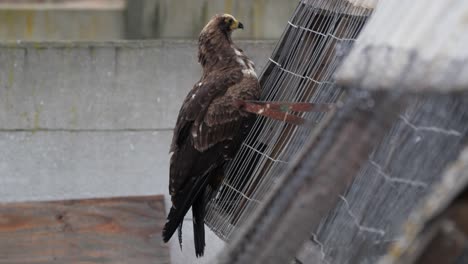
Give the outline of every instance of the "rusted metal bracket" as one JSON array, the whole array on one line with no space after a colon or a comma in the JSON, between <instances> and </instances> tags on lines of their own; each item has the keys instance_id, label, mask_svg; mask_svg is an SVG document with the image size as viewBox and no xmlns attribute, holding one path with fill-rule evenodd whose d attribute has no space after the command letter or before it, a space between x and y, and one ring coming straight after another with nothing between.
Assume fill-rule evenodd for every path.
<instances>
[{"instance_id":1,"label":"rusted metal bracket","mask_svg":"<svg viewBox=\"0 0 468 264\"><path fill-rule=\"evenodd\" d=\"M240 100L236 102L240 109L247 112L271 118L276 120L283 121L290 124L297 125L303 125L307 120L299 116L293 114L292 112L327 112L335 108L335 104L295 102L277 102L255 101L244 101Z\"/></svg>"}]
</instances>

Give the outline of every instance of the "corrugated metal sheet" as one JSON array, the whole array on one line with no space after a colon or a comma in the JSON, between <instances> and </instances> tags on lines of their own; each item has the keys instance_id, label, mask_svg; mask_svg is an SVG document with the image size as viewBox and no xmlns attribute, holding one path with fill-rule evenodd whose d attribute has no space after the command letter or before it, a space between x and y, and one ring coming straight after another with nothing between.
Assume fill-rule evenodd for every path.
<instances>
[{"instance_id":1,"label":"corrugated metal sheet","mask_svg":"<svg viewBox=\"0 0 468 264\"><path fill-rule=\"evenodd\" d=\"M416 91L430 89L441 91L458 90L468 87L468 33L468 1L450 0L420 0L404 1L384 0L379 3L375 13L358 39L353 49L338 75L338 79L341 83L364 87L371 89L399 87Z\"/></svg>"}]
</instances>

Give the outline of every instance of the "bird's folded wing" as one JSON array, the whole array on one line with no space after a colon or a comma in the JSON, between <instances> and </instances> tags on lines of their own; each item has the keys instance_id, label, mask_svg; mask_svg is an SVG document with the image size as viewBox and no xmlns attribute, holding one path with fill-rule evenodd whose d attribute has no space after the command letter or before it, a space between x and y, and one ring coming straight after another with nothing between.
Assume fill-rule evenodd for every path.
<instances>
[{"instance_id":1,"label":"bird's folded wing","mask_svg":"<svg viewBox=\"0 0 468 264\"><path fill-rule=\"evenodd\" d=\"M247 113L240 111L229 97L219 97L214 100L210 106L203 119L196 123L192 128L192 132L194 147L198 150L202 152L218 143L228 140L232 140L241 127L242 123L241 119L247 115Z\"/></svg>"},{"instance_id":2,"label":"bird's folded wing","mask_svg":"<svg viewBox=\"0 0 468 264\"><path fill-rule=\"evenodd\" d=\"M239 133L246 135L250 129L250 122L246 122L246 118L251 114L246 112L239 108L237 100L257 100L260 93L260 87L257 80L252 78L244 78L242 81L231 86L227 90L222 96L219 96L212 101L207 111L202 119L197 119L192 128L192 135L194 135L194 147L200 151L203 151L221 142L228 140L241 140L243 136L237 137ZM226 145L225 147L230 147Z\"/></svg>"},{"instance_id":3,"label":"bird's folded wing","mask_svg":"<svg viewBox=\"0 0 468 264\"><path fill-rule=\"evenodd\" d=\"M210 75L196 84L186 97L180 110L177 122L174 130L174 134L171 146L171 151L175 151L178 147L186 141L188 137L195 135L188 132L193 130L192 129L194 122L198 120L198 124L203 119L212 101L219 96L224 94L229 87L239 82L242 78L242 73L239 71L233 71L229 72Z\"/></svg>"}]
</instances>

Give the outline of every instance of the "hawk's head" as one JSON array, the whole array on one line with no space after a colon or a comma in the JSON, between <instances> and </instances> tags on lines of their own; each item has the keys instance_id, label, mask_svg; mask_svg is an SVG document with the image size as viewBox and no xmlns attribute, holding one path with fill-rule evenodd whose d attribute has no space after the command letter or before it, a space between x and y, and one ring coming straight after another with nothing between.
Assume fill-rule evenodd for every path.
<instances>
[{"instance_id":1,"label":"hawk's head","mask_svg":"<svg viewBox=\"0 0 468 264\"><path fill-rule=\"evenodd\" d=\"M235 50L230 46L232 45L231 34L235 29L244 29L243 24L229 14L224 14L222 15L215 15L202 30L199 37L199 50L198 57L200 64L204 67L213 67L224 58L235 55ZM231 60L226 60L224 61L228 62Z\"/></svg>"},{"instance_id":2,"label":"hawk's head","mask_svg":"<svg viewBox=\"0 0 468 264\"><path fill-rule=\"evenodd\" d=\"M228 35L237 29L242 29L244 28L243 24L231 15L229 14L225 14L221 15L215 15L207 24L202 31L202 33L205 32L214 31L218 31L218 30Z\"/></svg>"}]
</instances>

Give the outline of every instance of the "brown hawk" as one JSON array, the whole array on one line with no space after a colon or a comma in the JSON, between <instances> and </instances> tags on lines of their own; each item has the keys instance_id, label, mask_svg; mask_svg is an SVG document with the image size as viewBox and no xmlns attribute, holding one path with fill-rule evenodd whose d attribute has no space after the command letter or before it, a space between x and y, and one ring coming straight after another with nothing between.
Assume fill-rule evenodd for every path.
<instances>
[{"instance_id":1,"label":"brown hawk","mask_svg":"<svg viewBox=\"0 0 468 264\"><path fill-rule=\"evenodd\" d=\"M241 110L239 102L258 100L260 93L260 86L254 68L253 62L232 42L231 35L234 30L244 26L230 14L215 15L202 30L199 37L198 61L204 69L201 79L194 86L185 99L180 110L175 128L171 147L170 174L169 188L172 204L163 232L163 238L166 243L179 227L179 243L181 243L181 230L183 218L192 206L195 250L197 258L203 255L205 246L204 225L205 207L207 198L205 194L208 189L215 190L224 175L224 168L227 162L235 156L255 120L255 115Z\"/></svg>"}]
</instances>

